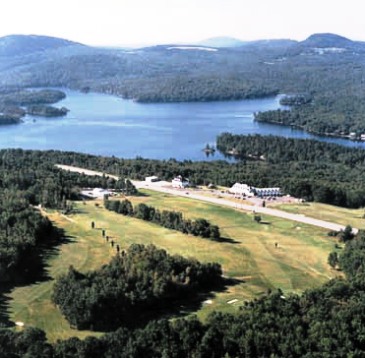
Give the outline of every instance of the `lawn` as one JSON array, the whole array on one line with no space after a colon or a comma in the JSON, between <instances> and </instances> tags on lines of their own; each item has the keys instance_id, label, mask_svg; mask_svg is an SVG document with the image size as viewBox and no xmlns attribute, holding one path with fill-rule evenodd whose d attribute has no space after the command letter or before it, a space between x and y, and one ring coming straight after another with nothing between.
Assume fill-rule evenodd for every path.
<instances>
[{"instance_id":1,"label":"lawn","mask_svg":"<svg viewBox=\"0 0 365 358\"><path fill-rule=\"evenodd\" d=\"M361 229L365 229L365 218L363 217L365 213L364 209L351 209L325 204L310 202L312 203L289 204L282 204L274 207L275 208L292 213L298 214L302 214L314 217L318 219L329 221L344 225L350 225L357 228Z\"/></svg>"},{"instance_id":2,"label":"lawn","mask_svg":"<svg viewBox=\"0 0 365 358\"><path fill-rule=\"evenodd\" d=\"M47 213L55 224L64 229L70 241L60 246L59 253L47 259L49 275L53 278L67 271L69 264L84 272L95 269L108 262L116 252L110 245L111 239L123 249L133 243L154 244L172 253L195 258L204 262L218 262L222 265L225 276L236 280L236 284L228 287L224 292L215 292L196 312L200 318L205 319L208 313L214 310L233 312L245 301L264 294L269 289L281 288L286 294L293 292L299 293L308 288L318 286L337 274L327 264L328 253L333 250L334 241L326 235L326 231L318 228L281 219L263 216L261 224L255 222L251 214L186 198L175 197L156 192L144 191L145 195L130 199L134 204L141 202L163 209L183 211L185 217L193 218L202 217L220 226L225 242L215 242L197 237L188 236L181 233L163 228L154 224L131 218L107 211L102 206L102 202L89 201L84 203L75 203L76 213L66 217L58 213ZM96 335L101 333L73 330L51 302L52 280L14 289L11 294L9 312L12 320L35 326L45 330L50 341L77 336L81 338L91 334ZM103 238L101 229L105 229L109 238L109 243ZM96 229L91 228L91 221L95 221Z\"/></svg>"}]
</instances>

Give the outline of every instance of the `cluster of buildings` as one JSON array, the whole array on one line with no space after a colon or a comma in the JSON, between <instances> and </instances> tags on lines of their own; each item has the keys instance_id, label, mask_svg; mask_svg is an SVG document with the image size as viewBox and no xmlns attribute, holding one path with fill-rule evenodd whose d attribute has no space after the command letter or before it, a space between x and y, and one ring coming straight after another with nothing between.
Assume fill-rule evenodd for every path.
<instances>
[{"instance_id":1,"label":"cluster of buildings","mask_svg":"<svg viewBox=\"0 0 365 358\"><path fill-rule=\"evenodd\" d=\"M252 197L256 196L261 197L275 197L280 196L282 195L281 190L281 189L277 187L271 188L258 188L241 183L235 183L228 191L236 196L247 197Z\"/></svg>"},{"instance_id":2,"label":"cluster of buildings","mask_svg":"<svg viewBox=\"0 0 365 358\"><path fill-rule=\"evenodd\" d=\"M263 188L259 188L255 187L242 183L235 183L228 191L233 194L237 197L275 197L282 196L281 190L279 187ZM177 175L171 182L172 188L184 189L190 186L189 180L181 175ZM160 181L160 179L156 176L145 177L145 181L151 183ZM167 182L164 183L168 184Z\"/></svg>"},{"instance_id":3,"label":"cluster of buildings","mask_svg":"<svg viewBox=\"0 0 365 358\"><path fill-rule=\"evenodd\" d=\"M349 134L349 138L352 140L358 140L365 141L365 134L360 134L359 136L356 132L352 132Z\"/></svg>"}]
</instances>

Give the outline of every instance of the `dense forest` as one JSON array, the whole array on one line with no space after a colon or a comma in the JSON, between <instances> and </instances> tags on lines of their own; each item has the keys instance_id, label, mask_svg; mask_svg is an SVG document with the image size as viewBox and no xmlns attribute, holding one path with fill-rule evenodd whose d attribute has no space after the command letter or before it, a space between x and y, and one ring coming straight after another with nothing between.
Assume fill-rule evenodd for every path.
<instances>
[{"instance_id":1,"label":"dense forest","mask_svg":"<svg viewBox=\"0 0 365 358\"><path fill-rule=\"evenodd\" d=\"M271 111L261 112L255 113L255 120L259 122L264 122L290 126L301 129L314 134L330 136L349 138L353 140L360 140L362 134L365 134L365 125L362 120L361 110L365 110L365 105L357 104L358 109L358 113L350 113L354 110L349 110L345 115L341 113L341 110L325 113L326 109L321 105L313 106L313 104L301 104L299 105L295 105L289 110L280 109ZM352 106L350 99L347 107ZM356 101L355 97L353 100Z\"/></svg>"},{"instance_id":2,"label":"dense forest","mask_svg":"<svg viewBox=\"0 0 365 358\"><path fill-rule=\"evenodd\" d=\"M233 164L224 161L202 162L167 160L162 161L139 158L133 159L121 159L113 157L104 157L71 152L15 150L0 150L0 167L7 170L0 173L4 187L17 188L23 191L32 204L39 203L48 206L61 208L66 206L67 199L77 198L80 187L124 188L125 184L123 179L117 183L113 178L85 176L62 171L53 166L58 163L83 167L115 175L122 178L142 180L147 176L156 175L162 179L170 180L178 174L188 178L196 185L206 185L210 183L230 187L236 182L243 182L256 187L281 187L283 192L308 200L355 208L363 206L365 201L364 172L365 152L364 150L309 140L288 139L276 137L248 136L236 136L229 134L222 134L217 141L218 147L223 153L235 148L241 159Z\"/></svg>"},{"instance_id":3,"label":"dense forest","mask_svg":"<svg viewBox=\"0 0 365 358\"><path fill-rule=\"evenodd\" d=\"M196 185L200 185L212 183L229 187L236 182L244 182L255 187L281 187L285 193L311 201L315 201L347 207L360 207L364 205L364 170L365 152L360 149L344 147L337 145L309 140L288 139L275 137L249 136L236 136L225 134L218 137L217 141L218 147L223 153L235 149L240 153L249 153L241 155L241 160L236 163L228 163L223 161L209 162L198 162L186 161L180 162L173 160L161 161L138 158L133 160L100 157L66 152L62 153L56 152L52 154L53 159L65 164L86 167L104 172L140 180L144 180L145 176L156 175L163 179L170 180L178 174L188 178ZM336 180L332 180L335 174Z\"/></svg>"},{"instance_id":4,"label":"dense forest","mask_svg":"<svg viewBox=\"0 0 365 358\"><path fill-rule=\"evenodd\" d=\"M87 358L120 357L177 357L215 358L230 357L343 357L363 357L365 349L363 331L365 320L365 289L364 280L365 234L361 231L356 238L349 240L340 256L340 266L346 275L346 279L339 278L330 281L320 288L308 290L301 295L285 295L280 290L268 293L265 297L249 302L237 314L213 313L204 324L194 317L169 321L164 319L148 323L145 327L136 329L120 328L99 338L90 337L84 340L73 338L53 344L47 343L43 332L34 328L28 328L21 333L0 329L0 357L9 358L20 356L36 356L60 358L73 357Z\"/></svg>"},{"instance_id":5,"label":"dense forest","mask_svg":"<svg viewBox=\"0 0 365 358\"><path fill-rule=\"evenodd\" d=\"M257 173L271 174L271 180L266 177L268 185L282 187L283 191L296 197L300 197L310 201L315 201L349 207L362 207L365 203L365 187L362 179L364 175L365 151L361 149L342 147L337 145L311 140L288 139L274 136L265 137L257 135L252 136L234 135L225 133L217 137L217 148L224 153L234 152L236 157L246 161L246 165L236 163L237 167L245 166L252 169ZM247 175L240 180L246 181L251 185L261 185L255 183L255 179L251 173L251 177Z\"/></svg>"},{"instance_id":6,"label":"dense forest","mask_svg":"<svg viewBox=\"0 0 365 358\"><path fill-rule=\"evenodd\" d=\"M152 222L167 228L179 231L185 234L189 234L195 236L200 236L204 238L208 238L214 240L220 240L220 232L219 227L210 223L205 218L200 218L193 220L183 218L183 214L180 212L164 210L162 212L154 207L141 203L133 207L132 203L126 199L122 201L116 200L104 200L104 205L106 209L112 211L125 215Z\"/></svg>"},{"instance_id":7,"label":"dense forest","mask_svg":"<svg viewBox=\"0 0 365 358\"><path fill-rule=\"evenodd\" d=\"M303 357L334 357L362 356L365 349L363 338L365 294L364 279L365 235L361 231L357 237L348 239L344 250L338 250L338 266L347 274L347 279L336 279L320 288L305 292L302 296L292 295L288 296L279 291L270 293L266 297L247 303L238 314L213 313L204 324L193 317L186 319L152 321L139 329L121 328L100 338L72 339L51 344L47 343L43 332L35 328L28 328L19 333L5 329L0 330L0 357L36 356L55 357L137 357L142 355L152 357L238 357L242 356ZM15 253L13 263L3 268L2 277L16 277L12 272L23 275L27 267L17 266L18 254L33 252L36 234L41 227L44 234L49 225L29 204L38 204L63 209L69 199L77 196L79 187L110 187L123 185L106 177L90 177L73 173L63 172L54 167L55 163L72 164L119 174L123 177L140 177L154 173L171 178L174 174L185 171L203 182L215 177L215 171L226 180L264 165L283 168L284 163L298 161L295 172L308 182L317 176L302 171L308 166L311 170L322 167L324 173L326 161L337 171L338 184L345 180L350 173L354 182L359 186L361 173L360 167L364 160L364 151L317 142L292 140L286 141L279 138L258 136L243 138L233 136L228 142L250 158L241 163L200 163L168 161L163 162L142 159L126 160L93 156L68 152L8 150L0 150L0 190L2 197L2 258L10 251ZM130 256L121 253L110 264L93 273L79 273L73 269L64 277L72 276L73 288L61 292L77 292L80 282L80 290L85 289L84 301L79 304L91 305L97 298L104 302L113 296L119 285L107 285L108 280L98 280L99 275L122 271L119 265ZM166 253L168 276L162 275L160 283L173 281L179 289L187 283L187 271L169 270L173 262ZM88 295L92 287L103 284L112 289L111 296ZM134 273L145 282L152 282L147 274L150 270L138 269L131 260L129 268L136 267ZM9 241L22 244L10 250ZM155 282L151 287L168 288ZM143 290L144 286L135 282L135 288ZM151 288L146 289L146 298L150 298ZM271 169L267 174L267 181L273 176ZM30 237L26 240L13 240L13 238ZM159 257L159 250L150 248L154 253ZM136 251L142 254L143 250L140 246ZM359 179L353 174L358 171Z\"/></svg>"},{"instance_id":8,"label":"dense forest","mask_svg":"<svg viewBox=\"0 0 365 358\"><path fill-rule=\"evenodd\" d=\"M34 209L30 207L27 200L20 197L18 192L4 189L0 193L1 198L0 215L0 283L8 282L23 281L27 279L27 276L31 276L42 265L41 252L40 247L46 244L50 245L52 238L58 235L56 230L48 219L44 217Z\"/></svg>"},{"instance_id":9,"label":"dense forest","mask_svg":"<svg viewBox=\"0 0 365 358\"><path fill-rule=\"evenodd\" d=\"M67 209L68 201L74 199L79 199L80 188L92 188L96 187L120 190L128 190L129 194L135 193L135 189L129 180L125 180L122 176L119 180L107 177L81 175L77 173L67 172L61 170L55 167L55 163L61 159L53 155L57 153L62 156L62 152L54 152L26 151L19 149L0 150L0 179L1 187L5 189L18 191L18 195L25 199L32 205L36 205L41 204L42 206L64 210Z\"/></svg>"},{"instance_id":10,"label":"dense forest","mask_svg":"<svg viewBox=\"0 0 365 358\"><path fill-rule=\"evenodd\" d=\"M61 239L61 234L51 223L48 219L41 215L40 208L45 207L58 209L67 212L72 210L72 204L70 200L79 198L80 188L85 187L94 187L113 188L124 191L127 186L129 195L136 190L128 180L129 186L124 179L117 180L98 176L94 177L59 171L50 159L53 155L47 159L40 157L34 156L30 150L27 154L21 150L2 150L0 156L0 274L0 282L12 283L23 280L35 274L42 266L42 252L46 247L59 244Z\"/></svg>"},{"instance_id":11,"label":"dense forest","mask_svg":"<svg viewBox=\"0 0 365 358\"><path fill-rule=\"evenodd\" d=\"M66 97L66 95L63 91L51 89L46 89L42 90L24 90L6 93L2 94L0 98L0 102L6 105L14 105L23 106L43 104L52 104L58 102Z\"/></svg>"},{"instance_id":12,"label":"dense forest","mask_svg":"<svg viewBox=\"0 0 365 358\"><path fill-rule=\"evenodd\" d=\"M219 264L212 263L202 264L195 260L187 259L177 255L172 256L152 245L146 246L134 244L120 254L114 257L110 263L96 271L83 274L70 267L68 273L58 278L55 283L52 297L54 302L72 325L80 329L111 330L121 326L132 326L138 324L141 320L145 322L147 318L158 316L158 312L162 310L165 312L188 298L190 299L206 289L216 287L221 281L222 270Z\"/></svg>"}]
</instances>

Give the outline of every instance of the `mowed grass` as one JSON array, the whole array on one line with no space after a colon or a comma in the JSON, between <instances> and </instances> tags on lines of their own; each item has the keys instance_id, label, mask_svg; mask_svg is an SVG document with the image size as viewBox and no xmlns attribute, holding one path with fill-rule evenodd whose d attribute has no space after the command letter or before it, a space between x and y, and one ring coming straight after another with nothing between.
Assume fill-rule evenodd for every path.
<instances>
[{"instance_id":1,"label":"mowed grass","mask_svg":"<svg viewBox=\"0 0 365 358\"><path fill-rule=\"evenodd\" d=\"M91 335L99 336L101 333L85 331L78 331L70 328L69 324L63 317L58 309L52 304L51 299L53 280L50 280L23 287L16 288L10 295L11 300L9 310L10 316L13 321L19 321L24 322L26 326L36 326L46 331L49 341L54 341L58 339L65 339L75 336L82 338ZM82 220L73 222L58 213L47 214L56 226L66 229L65 230L69 243L61 245L58 249L58 253L50 257L47 262L48 266L48 273L50 277L54 278L63 273L67 272L70 265L84 272L95 269L108 262L114 253L113 251L104 245L100 238L100 232L97 230L91 231Z\"/></svg>"},{"instance_id":2,"label":"mowed grass","mask_svg":"<svg viewBox=\"0 0 365 358\"><path fill-rule=\"evenodd\" d=\"M204 217L212 223L220 226L222 235L226 240L222 242L215 242L197 237L188 236L175 231L166 229L154 224L127 217L105 210L100 202L75 203L78 213L65 217L56 212L48 215L54 223L65 230L71 241L61 246L58 254L48 259L49 275L54 278L67 271L69 264L84 272L95 269L108 262L116 252L102 237L101 228L105 229L108 236L123 249L134 243L147 244L151 243L172 253L195 258L203 262L218 262L222 265L225 276L236 280L237 284L229 286L224 292L213 292L209 302L202 305L196 313L203 319L214 309L233 313L245 301L264 294L269 289L281 288L286 293L299 293L308 288L319 286L337 274L327 263L328 254L334 248L334 241L327 236L326 230L277 218L262 216L264 223L258 224L253 219L252 214L185 198L176 197L144 190L145 196L130 198L134 205L141 202L163 209L182 211L186 218ZM48 281L12 290L9 312L12 320L38 327L45 330L50 341L77 336L81 338L91 334L98 335L102 333L73 330L51 301L51 296L53 281ZM92 220L96 225L96 229L91 229Z\"/></svg>"},{"instance_id":3,"label":"mowed grass","mask_svg":"<svg viewBox=\"0 0 365 358\"><path fill-rule=\"evenodd\" d=\"M344 225L350 225L359 229L365 229L365 220L364 216L365 212L364 208L358 209L351 209L313 202L313 203L285 204L277 205L275 208L292 213L303 214L310 217L314 217L318 219L329 221Z\"/></svg>"}]
</instances>

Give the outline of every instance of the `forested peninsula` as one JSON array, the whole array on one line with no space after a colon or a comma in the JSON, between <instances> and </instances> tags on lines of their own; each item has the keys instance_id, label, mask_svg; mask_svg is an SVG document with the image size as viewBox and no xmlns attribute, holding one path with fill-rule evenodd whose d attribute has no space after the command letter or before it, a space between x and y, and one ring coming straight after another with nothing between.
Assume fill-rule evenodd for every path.
<instances>
[{"instance_id":1,"label":"forested peninsula","mask_svg":"<svg viewBox=\"0 0 365 358\"><path fill-rule=\"evenodd\" d=\"M65 107L57 108L49 105L60 101L66 97L66 95L63 91L50 89L46 89L44 90L29 90L7 91L0 93L0 124L16 124L21 122L23 117L27 114L45 117L54 117L66 115L68 111Z\"/></svg>"}]
</instances>

